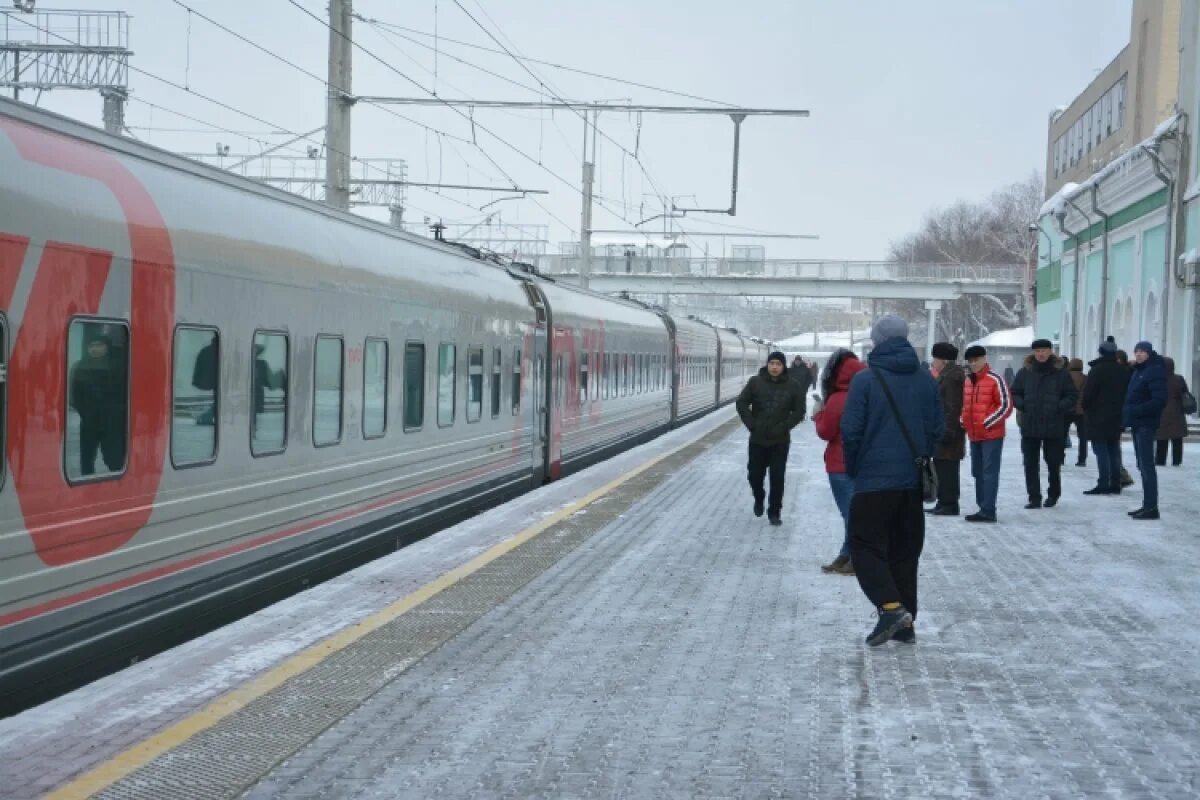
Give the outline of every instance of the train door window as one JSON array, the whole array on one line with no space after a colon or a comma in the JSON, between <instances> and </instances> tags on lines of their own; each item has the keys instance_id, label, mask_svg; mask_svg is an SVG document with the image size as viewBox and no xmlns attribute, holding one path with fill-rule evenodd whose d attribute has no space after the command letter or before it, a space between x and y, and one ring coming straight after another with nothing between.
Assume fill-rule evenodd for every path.
<instances>
[{"instance_id":1,"label":"train door window","mask_svg":"<svg viewBox=\"0 0 1200 800\"><path fill-rule=\"evenodd\" d=\"M521 359L522 357L520 348L514 348L513 352L511 389L512 393L512 413L514 417L520 413L521 396Z\"/></svg>"},{"instance_id":2,"label":"train door window","mask_svg":"<svg viewBox=\"0 0 1200 800\"><path fill-rule=\"evenodd\" d=\"M491 415L494 419L499 416L501 403L502 391L502 352L501 348L494 348L492 358L491 408Z\"/></svg>"},{"instance_id":3,"label":"train door window","mask_svg":"<svg viewBox=\"0 0 1200 800\"><path fill-rule=\"evenodd\" d=\"M423 425L425 390L425 344L416 342L407 342L405 347L403 400L403 427L405 431L413 431L421 429Z\"/></svg>"},{"instance_id":4,"label":"train door window","mask_svg":"<svg viewBox=\"0 0 1200 800\"><path fill-rule=\"evenodd\" d=\"M69 327L68 344L68 421L64 455L67 476L71 481L119 475L124 471L126 463L129 383L128 376L129 331L124 321L90 320L72 320Z\"/></svg>"},{"instance_id":5,"label":"train door window","mask_svg":"<svg viewBox=\"0 0 1200 800\"><path fill-rule=\"evenodd\" d=\"M0 487L4 483L6 461L4 457L5 433L7 428L5 415L7 394L7 323L4 315L0 313Z\"/></svg>"},{"instance_id":6,"label":"train door window","mask_svg":"<svg viewBox=\"0 0 1200 800\"><path fill-rule=\"evenodd\" d=\"M564 406L565 386L564 357L562 354L556 356L554 367L554 404L556 408L560 408Z\"/></svg>"},{"instance_id":7,"label":"train door window","mask_svg":"<svg viewBox=\"0 0 1200 800\"><path fill-rule=\"evenodd\" d=\"M363 404L362 430L364 438L378 438L385 434L387 425L388 385L390 371L388 342L383 339L367 338L364 349Z\"/></svg>"},{"instance_id":8,"label":"train door window","mask_svg":"<svg viewBox=\"0 0 1200 800\"><path fill-rule=\"evenodd\" d=\"M312 433L314 446L327 446L341 442L343 425L344 347L341 337L318 335L316 339L314 366L313 397L313 422Z\"/></svg>"},{"instance_id":9,"label":"train door window","mask_svg":"<svg viewBox=\"0 0 1200 800\"><path fill-rule=\"evenodd\" d=\"M580 405L582 406L586 404L588 399L589 365L589 353L585 351L581 353L579 381Z\"/></svg>"},{"instance_id":10,"label":"train door window","mask_svg":"<svg viewBox=\"0 0 1200 800\"><path fill-rule=\"evenodd\" d=\"M602 353L602 372L601 376L602 382L602 399L608 399L610 395L611 369L611 353Z\"/></svg>"},{"instance_id":11,"label":"train door window","mask_svg":"<svg viewBox=\"0 0 1200 800\"><path fill-rule=\"evenodd\" d=\"M592 357L592 363L597 374L594 374L591 379L592 389L591 395L593 401L599 399L600 393L600 382L602 378L601 369L601 360L599 352L593 352Z\"/></svg>"},{"instance_id":12,"label":"train door window","mask_svg":"<svg viewBox=\"0 0 1200 800\"><path fill-rule=\"evenodd\" d=\"M215 459L217 451L217 426L220 415L219 400L220 353L218 332L210 328L181 327L175 331L173 359L171 459L175 467L192 466L210 463Z\"/></svg>"},{"instance_id":13,"label":"train door window","mask_svg":"<svg viewBox=\"0 0 1200 800\"><path fill-rule=\"evenodd\" d=\"M468 390L466 410L466 421L470 423L477 422L481 419L483 406L483 347L468 349Z\"/></svg>"},{"instance_id":14,"label":"train door window","mask_svg":"<svg viewBox=\"0 0 1200 800\"><path fill-rule=\"evenodd\" d=\"M438 427L444 427L451 426L455 421L456 385L456 345L442 342L439 346L438 359L438 396L437 417Z\"/></svg>"},{"instance_id":15,"label":"train door window","mask_svg":"<svg viewBox=\"0 0 1200 800\"><path fill-rule=\"evenodd\" d=\"M631 355L626 353L622 355L622 396L629 396L631 392L631 380L632 374Z\"/></svg>"},{"instance_id":16,"label":"train door window","mask_svg":"<svg viewBox=\"0 0 1200 800\"><path fill-rule=\"evenodd\" d=\"M282 452L286 447L288 408L288 373L289 343L287 334L279 333L256 332L254 339L254 350L252 370L251 452L256 456Z\"/></svg>"}]
</instances>

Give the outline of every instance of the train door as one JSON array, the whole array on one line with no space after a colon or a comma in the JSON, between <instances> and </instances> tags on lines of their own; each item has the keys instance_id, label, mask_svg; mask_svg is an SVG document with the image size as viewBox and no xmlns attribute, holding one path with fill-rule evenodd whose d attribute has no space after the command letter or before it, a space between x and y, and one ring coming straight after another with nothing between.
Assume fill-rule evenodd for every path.
<instances>
[{"instance_id":1,"label":"train door","mask_svg":"<svg viewBox=\"0 0 1200 800\"><path fill-rule=\"evenodd\" d=\"M551 323L550 307L543 292L533 283L526 281L522 283L535 315L535 319L529 357L532 380L531 426L532 432L532 468L535 487L550 478L550 436L551 422L550 393L552 388L548 373L550 340L548 334Z\"/></svg>"}]
</instances>

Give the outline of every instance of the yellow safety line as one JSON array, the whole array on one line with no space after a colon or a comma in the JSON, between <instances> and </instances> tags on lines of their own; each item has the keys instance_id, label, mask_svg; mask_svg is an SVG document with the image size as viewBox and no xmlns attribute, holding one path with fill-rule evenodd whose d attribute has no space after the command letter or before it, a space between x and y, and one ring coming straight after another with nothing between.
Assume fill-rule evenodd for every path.
<instances>
[{"instance_id":1,"label":"yellow safety line","mask_svg":"<svg viewBox=\"0 0 1200 800\"><path fill-rule=\"evenodd\" d=\"M296 676L314 667L332 655L385 625L590 504L660 462L699 440L693 440L654 458L532 526L527 528L369 617L331 637L305 649L263 675L217 699L204 708L95 767L46 796L50 800L91 797L229 716Z\"/></svg>"}]
</instances>

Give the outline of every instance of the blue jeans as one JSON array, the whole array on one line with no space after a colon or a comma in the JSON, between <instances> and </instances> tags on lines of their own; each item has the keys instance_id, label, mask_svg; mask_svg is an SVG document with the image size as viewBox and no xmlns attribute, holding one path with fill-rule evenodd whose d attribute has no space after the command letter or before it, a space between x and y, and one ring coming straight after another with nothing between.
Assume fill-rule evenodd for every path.
<instances>
[{"instance_id":1,"label":"blue jeans","mask_svg":"<svg viewBox=\"0 0 1200 800\"><path fill-rule=\"evenodd\" d=\"M1143 508L1149 510L1158 510L1158 496L1157 477L1154 451L1157 432L1155 428L1139 428L1133 430L1133 440L1138 467L1142 477L1144 494Z\"/></svg>"},{"instance_id":2,"label":"blue jeans","mask_svg":"<svg viewBox=\"0 0 1200 800\"><path fill-rule=\"evenodd\" d=\"M1091 444L1095 454L1099 473L1097 486L1104 489L1119 489L1121 460L1120 438L1112 439L1094 439Z\"/></svg>"},{"instance_id":3,"label":"blue jeans","mask_svg":"<svg viewBox=\"0 0 1200 800\"><path fill-rule=\"evenodd\" d=\"M980 512L988 516L995 517L1002 455L1004 443L1004 439L998 439L979 442L970 442L972 473L975 483L976 499Z\"/></svg>"},{"instance_id":4,"label":"blue jeans","mask_svg":"<svg viewBox=\"0 0 1200 800\"><path fill-rule=\"evenodd\" d=\"M849 557L850 553L848 524L851 501L854 493L854 480L844 473L829 473L828 478L831 490L837 507L843 519L844 525L844 538L839 555Z\"/></svg>"}]
</instances>

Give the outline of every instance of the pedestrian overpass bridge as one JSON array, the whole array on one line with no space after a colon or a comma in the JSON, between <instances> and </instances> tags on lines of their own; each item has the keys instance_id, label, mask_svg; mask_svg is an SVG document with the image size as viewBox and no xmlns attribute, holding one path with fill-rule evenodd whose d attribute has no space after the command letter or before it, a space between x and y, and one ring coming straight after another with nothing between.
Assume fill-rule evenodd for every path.
<instances>
[{"instance_id":1,"label":"pedestrian overpass bridge","mask_svg":"<svg viewBox=\"0 0 1200 800\"><path fill-rule=\"evenodd\" d=\"M1021 295L1025 264L949 264L861 261L769 260L747 261L729 259L607 257L592 256L586 283L594 292L611 293L737 296L770 296L820 298L898 299L945 301L978 294ZM564 282L582 283L579 256L542 256L538 261L539 272Z\"/></svg>"}]
</instances>

